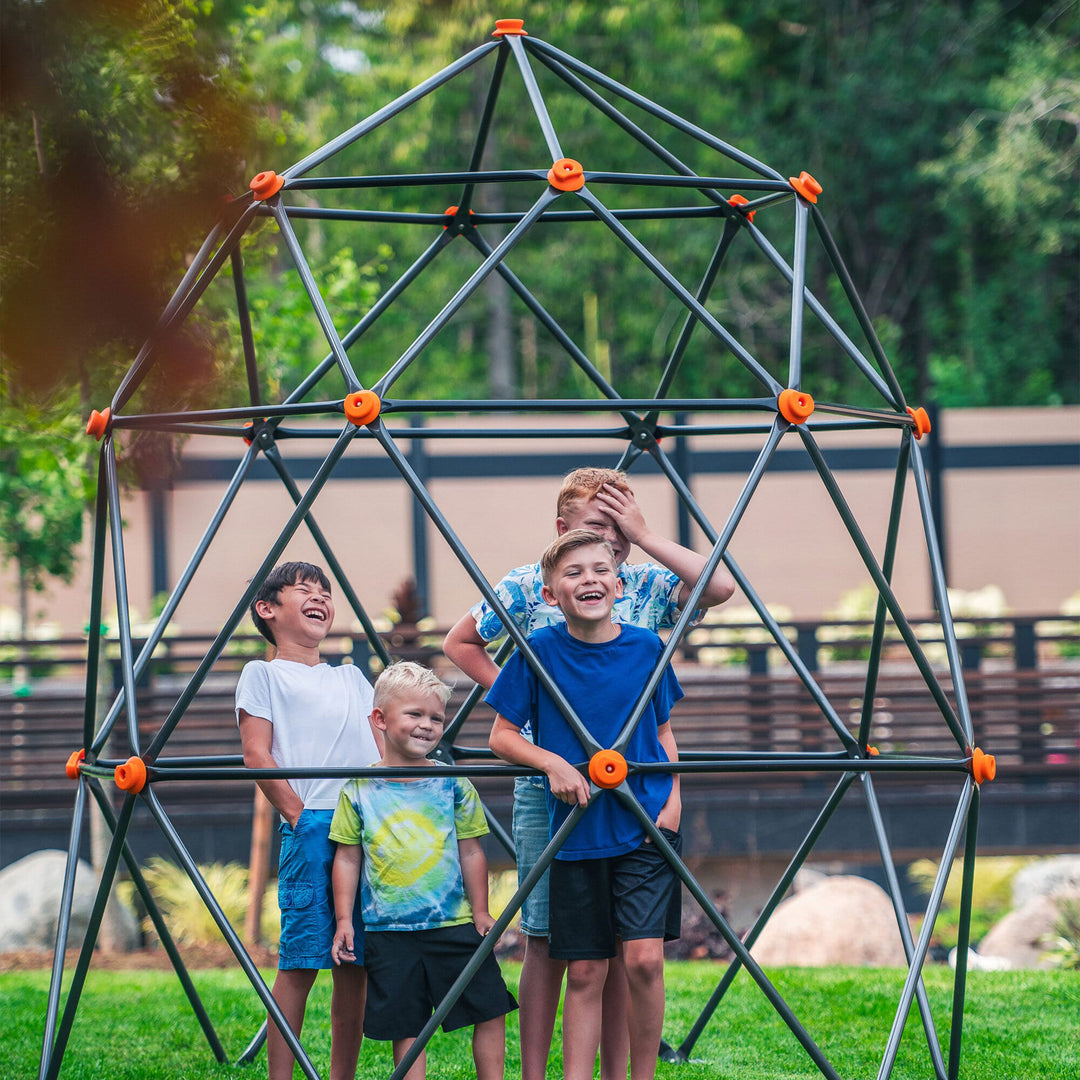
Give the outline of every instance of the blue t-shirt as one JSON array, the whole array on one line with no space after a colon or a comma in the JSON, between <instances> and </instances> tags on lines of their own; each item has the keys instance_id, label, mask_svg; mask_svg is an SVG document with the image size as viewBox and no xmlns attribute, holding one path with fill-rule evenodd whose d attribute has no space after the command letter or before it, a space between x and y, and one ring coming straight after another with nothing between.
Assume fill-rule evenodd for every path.
<instances>
[{"instance_id":1,"label":"blue t-shirt","mask_svg":"<svg viewBox=\"0 0 1080 1080\"><path fill-rule=\"evenodd\" d=\"M614 744L655 667L664 645L655 633L632 625L621 625L619 636L605 643L587 643L570 636L564 624L539 629L527 639L541 663L595 739L606 749ZM519 652L512 655L486 696L487 702L510 723L520 727L531 721L535 743L574 764L581 764L589 755L556 705ZM596 796L556 857L567 861L615 856L635 849L644 839L644 830L632 813L609 791ZM658 727L667 722L672 705L684 695L668 664L623 753L629 763L667 762L668 757L658 738ZM627 782L654 822L673 789L670 773L632 774ZM547 798L552 837L573 808L553 797L548 789Z\"/></svg>"},{"instance_id":2,"label":"blue t-shirt","mask_svg":"<svg viewBox=\"0 0 1080 1080\"><path fill-rule=\"evenodd\" d=\"M360 892L364 929L376 931L432 929L471 922L473 915L464 887L457 841L486 835L489 831L477 792L467 778L434 775L410 781L359 776L344 783L330 829L330 839L340 843L363 846Z\"/></svg>"}]
</instances>

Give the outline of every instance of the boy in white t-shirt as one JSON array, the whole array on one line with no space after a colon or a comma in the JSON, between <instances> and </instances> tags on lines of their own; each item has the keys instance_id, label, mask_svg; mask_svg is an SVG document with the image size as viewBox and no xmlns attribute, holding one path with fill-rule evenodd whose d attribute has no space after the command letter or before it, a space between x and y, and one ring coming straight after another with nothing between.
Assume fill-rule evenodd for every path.
<instances>
[{"instance_id":1,"label":"boy in white t-shirt","mask_svg":"<svg viewBox=\"0 0 1080 1080\"><path fill-rule=\"evenodd\" d=\"M236 690L236 711L247 768L369 767L382 755L369 721L374 693L363 673L354 664L333 667L321 661L319 649L330 630L335 613L330 584L322 569L306 562L288 562L273 569L253 599L250 612L257 628L276 649L273 661L250 661L243 669ZM331 1080L354 1080L362 1038L366 987L361 930L354 962L336 966L332 957L335 922L331 878L335 845L329 840L329 828L343 783L342 779L259 779L258 785L282 817L278 891L281 920L278 970L272 995L295 1033L301 1032L308 995L320 969L331 969L333 978L331 1013ZM273 1020L267 1027L268 1080L291 1080L295 1058Z\"/></svg>"}]
</instances>

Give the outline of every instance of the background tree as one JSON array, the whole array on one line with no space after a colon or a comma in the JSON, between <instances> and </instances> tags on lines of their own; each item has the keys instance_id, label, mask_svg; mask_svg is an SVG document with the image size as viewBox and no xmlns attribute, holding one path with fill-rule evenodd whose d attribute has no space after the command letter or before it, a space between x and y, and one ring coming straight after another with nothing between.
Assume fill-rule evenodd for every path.
<instances>
[{"instance_id":1,"label":"background tree","mask_svg":"<svg viewBox=\"0 0 1080 1080\"><path fill-rule=\"evenodd\" d=\"M90 494L86 478L78 419L66 408L49 413L14 408L0 381L0 563L14 562L17 571L19 636L27 638L31 625L30 594L43 591L49 576L69 582L74 573L86 502Z\"/></svg>"},{"instance_id":2,"label":"background tree","mask_svg":"<svg viewBox=\"0 0 1080 1080\"><path fill-rule=\"evenodd\" d=\"M826 0L810 8L797 0L562 4L535 0L526 28L784 172L806 168L823 181L827 219L911 399L951 405L1078 402L1077 217L1080 5L987 0ZM79 398L78 414L107 398L161 311L183 265L220 213L222 197L243 191L255 171L284 168L489 37L494 16L482 0L396 0L391 4L148 0L4 0L0 13L0 196L5 224L0 239L0 345L10 402ZM507 261L554 316L627 394L649 394L680 325L679 304L600 224L573 230L535 229ZM461 310L397 385L401 396L574 395L593 391L519 301L495 284ZM422 100L317 172L458 170L468 163L490 75L477 69ZM270 230L255 228L242 243L266 396L275 399L290 390L327 349L296 274ZM438 232L322 221L297 223L312 269L345 333ZM241 401L245 392L230 282L223 274L189 323L159 350L158 379L148 380L134 405L151 409ZM741 244L708 306L764 363L781 366L787 350L787 286ZM373 383L447 301L481 256L456 241L351 351L361 381ZM656 161L539 64L535 67L566 153L611 172L656 168ZM547 151L517 78L507 76L483 165L546 164ZM707 335L698 334L673 393L735 397L757 389L741 365ZM642 222L633 232L692 288L706 265L716 236L690 223ZM865 384L812 319L805 346L815 355L815 395L854 400ZM380 190L371 206L439 213L460 198L459 187ZM693 168L715 173L718 155L619 104ZM522 209L535 195L512 190L478 193L478 209ZM808 267L810 285L827 300L834 299L826 262L818 257ZM144 439L150 473L176 454Z\"/></svg>"}]
</instances>

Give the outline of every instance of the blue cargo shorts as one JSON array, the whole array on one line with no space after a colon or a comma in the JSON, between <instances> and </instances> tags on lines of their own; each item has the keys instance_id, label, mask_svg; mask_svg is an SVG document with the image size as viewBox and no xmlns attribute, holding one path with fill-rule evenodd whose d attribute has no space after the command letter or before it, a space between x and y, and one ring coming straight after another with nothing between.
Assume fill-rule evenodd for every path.
<instances>
[{"instance_id":1,"label":"blue cargo shorts","mask_svg":"<svg viewBox=\"0 0 1080 1080\"><path fill-rule=\"evenodd\" d=\"M334 811L304 809L294 828L282 820L279 829L281 840L278 881L278 900L281 918L278 969L333 969L335 965L331 953L336 924L333 901L331 877L336 845L328 836ZM356 964L363 964L363 925L360 913L358 888L353 920L354 924Z\"/></svg>"},{"instance_id":2,"label":"blue cargo shorts","mask_svg":"<svg viewBox=\"0 0 1080 1080\"><path fill-rule=\"evenodd\" d=\"M512 830L516 856L518 882L520 886L539 858L550 839L550 825L546 797L546 781L543 776L527 775L515 779ZM549 929L549 883L550 871L546 871L524 902L521 911L521 931L529 936L547 937Z\"/></svg>"}]
</instances>

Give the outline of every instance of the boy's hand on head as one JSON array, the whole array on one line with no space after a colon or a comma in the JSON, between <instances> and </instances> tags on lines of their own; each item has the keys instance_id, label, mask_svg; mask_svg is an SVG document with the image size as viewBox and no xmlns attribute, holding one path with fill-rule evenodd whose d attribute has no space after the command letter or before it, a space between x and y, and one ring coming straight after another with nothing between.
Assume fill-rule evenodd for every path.
<instances>
[{"instance_id":1,"label":"boy's hand on head","mask_svg":"<svg viewBox=\"0 0 1080 1080\"><path fill-rule=\"evenodd\" d=\"M639 538L645 536L649 531L641 509L632 493L626 492L607 483L597 493L595 497L597 501L611 517L615 525L631 543L637 543Z\"/></svg>"},{"instance_id":2,"label":"boy's hand on head","mask_svg":"<svg viewBox=\"0 0 1080 1080\"><path fill-rule=\"evenodd\" d=\"M561 758L545 769L552 793L556 798L572 805L587 805L589 798L589 783L583 775L568 762Z\"/></svg>"},{"instance_id":3,"label":"boy's hand on head","mask_svg":"<svg viewBox=\"0 0 1080 1080\"><path fill-rule=\"evenodd\" d=\"M353 951L354 941L354 935L352 923L339 925L335 933L332 949L332 958L338 967L343 962L351 962L356 959Z\"/></svg>"}]
</instances>

